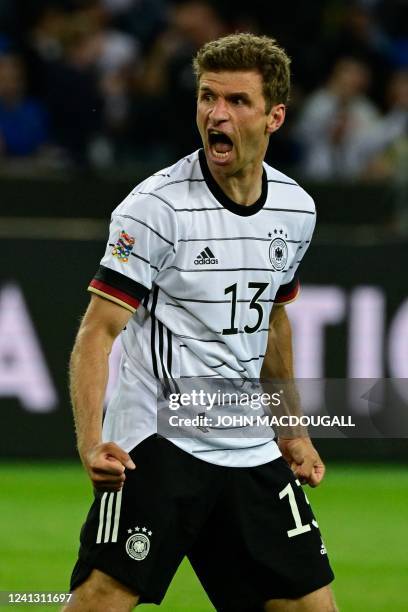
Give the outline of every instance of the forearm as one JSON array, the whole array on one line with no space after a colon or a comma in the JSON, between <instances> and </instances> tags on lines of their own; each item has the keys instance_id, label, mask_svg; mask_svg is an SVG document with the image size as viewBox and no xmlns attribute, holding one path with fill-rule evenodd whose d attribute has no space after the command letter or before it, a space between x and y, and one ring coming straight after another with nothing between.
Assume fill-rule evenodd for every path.
<instances>
[{"instance_id":1,"label":"forearm","mask_svg":"<svg viewBox=\"0 0 408 612\"><path fill-rule=\"evenodd\" d=\"M261 378L267 379L288 380L292 380L294 375L293 361L292 338L291 326L284 307L274 307L269 326L267 349L261 371Z\"/></svg>"},{"instance_id":2,"label":"forearm","mask_svg":"<svg viewBox=\"0 0 408 612\"><path fill-rule=\"evenodd\" d=\"M79 331L72 354L70 362L70 390L74 416L78 449L82 460L85 453L92 447L101 442L102 430L103 406L108 377L108 361L110 346L104 334L86 326Z\"/></svg>"},{"instance_id":3,"label":"forearm","mask_svg":"<svg viewBox=\"0 0 408 612\"><path fill-rule=\"evenodd\" d=\"M262 383L265 389L270 394L278 390L280 394L280 404L274 408L274 415L279 418L294 416L298 417L302 415L300 399L294 379L292 340L291 327L284 307L274 307L271 314L267 349L261 373ZM324 477L325 467L317 452L314 448L309 437L307 428L299 424L292 425L281 425L276 428L278 437L278 444L283 456L301 483L308 483L312 486L317 486Z\"/></svg>"},{"instance_id":4,"label":"forearm","mask_svg":"<svg viewBox=\"0 0 408 612\"><path fill-rule=\"evenodd\" d=\"M261 372L264 390L268 389L268 393L279 392L281 400L279 406L274 407L274 414L279 417L302 416L300 399L294 377L292 338L291 326L284 307L276 307L271 316L267 349ZM307 436L307 429L301 425L285 426L278 427L278 436L283 437Z\"/></svg>"}]
</instances>

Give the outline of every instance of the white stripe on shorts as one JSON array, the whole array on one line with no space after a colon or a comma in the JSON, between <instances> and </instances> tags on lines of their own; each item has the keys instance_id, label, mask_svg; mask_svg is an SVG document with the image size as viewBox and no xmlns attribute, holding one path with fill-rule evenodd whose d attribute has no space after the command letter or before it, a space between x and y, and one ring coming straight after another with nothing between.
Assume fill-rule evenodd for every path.
<instances>
[{"instance_id":1,"label":"white stripe on shorts","mask_svg":"<svg viewBox=\"0 0 408 612\"><path fill-rule=\"evenodd\" d=\"M117 542L119 524L122 499L122 490L116 493L114 492L110 493L106 492L102 495L99 514L99 522L96 543L102 543L102 536L104 543L113 542ZM113 528L111 535L112 517L112 512L114 506Z\"/></svg>"},{"instance_id":2,"label":"white stripe on shorts","mask_svg":"<svg viewBox=\"0 0 408 612\"><path fill-rule=\"evenodd\" d=\"M104 541L105 543L109 542L109 539L111 527L112 507L115 494L116 493L110 493L107 508L106 522L105 526Z\"/></svg>"},{"instance_id":3,"label":"white stripe on shorts","mask_svg":"<svg viewBox=\"0 0 408 612\"><path fill-rule=\"evenodd\" d=\"M103 521L104 513L106 498L108 494L106 491L102 496L101 501L99 517L99 523L97 535L96 543L101 543L102 539L103 525Z\"/></svg>"},{"instance_id":4,"label":"white stripe on shorts","mask_svg":"<svg viewBox=\"0 0 408 612\"><path fill-rule=\"evenodd\" d=\"M122 498L122 490L120 490L117 494L116 500L115 513L114 522L111 541L113 542L117 542L118 531L120 515L121 506Z\"/></svg>"}]
</instances>

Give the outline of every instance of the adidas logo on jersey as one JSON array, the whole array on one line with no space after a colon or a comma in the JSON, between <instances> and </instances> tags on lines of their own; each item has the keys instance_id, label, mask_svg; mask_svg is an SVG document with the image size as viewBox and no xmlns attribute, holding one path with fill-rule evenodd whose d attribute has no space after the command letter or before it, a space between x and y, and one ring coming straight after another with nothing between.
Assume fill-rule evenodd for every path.
<instances>
[{"instance_id":1,"label":"adidas logo on jersey","mask_svg":"<svg viewBox=\"0 0 408 612\"><path fill-rule=\"evenodd\" d=\"M212 252L209 247L206 247L197 257L194 261L195 266L196 265L205 265L218 264L218 259L216 259L214 254Z\"/></svg>"}]
</instances>

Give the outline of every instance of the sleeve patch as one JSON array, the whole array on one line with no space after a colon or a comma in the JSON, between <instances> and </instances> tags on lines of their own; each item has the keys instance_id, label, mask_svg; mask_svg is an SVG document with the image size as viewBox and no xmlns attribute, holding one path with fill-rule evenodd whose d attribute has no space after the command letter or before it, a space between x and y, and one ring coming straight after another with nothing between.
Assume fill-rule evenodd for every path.
<instances>
[{"instance_id":1,"label":"sleeve patch","mask_svg":"<svg viewBox=\"0 0 408 612\"><path fill-rule=\"evenodd\" d=\"M112 250L112 255L118 259L122 263L127 263L131 252L135 243L135 238L131 236L122 230L119 235L119 237Z\"/></svg>"}]
</instances>

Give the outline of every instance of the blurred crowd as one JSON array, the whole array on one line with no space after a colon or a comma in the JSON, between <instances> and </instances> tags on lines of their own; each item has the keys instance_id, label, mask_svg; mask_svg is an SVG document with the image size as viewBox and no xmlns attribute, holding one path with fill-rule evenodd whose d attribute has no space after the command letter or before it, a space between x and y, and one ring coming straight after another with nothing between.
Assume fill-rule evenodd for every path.
<instances>
[{"instance_id":1,"label":"blurred crowd","mask_svg":"<svg viewBox=\"0 0 408 612\"><path fill-rule=\"evenodd\" d=\"M50 168L130 168L137 162L165 165L201 146L195 124L195 85L191 63L192 55L205 42L228 33L242 31L271 35L283 45L292 58L293 89L287 123L271 140L267 160L281 169L295 170L305 177L314 180L378 180L408 173L407 117L408 113L408 5L406 0L316 0L309 2L294 0L269 5L262 0L229 3L201 0L0 0L0 166L26 165Z\"/></svg>"}]
</instances>

